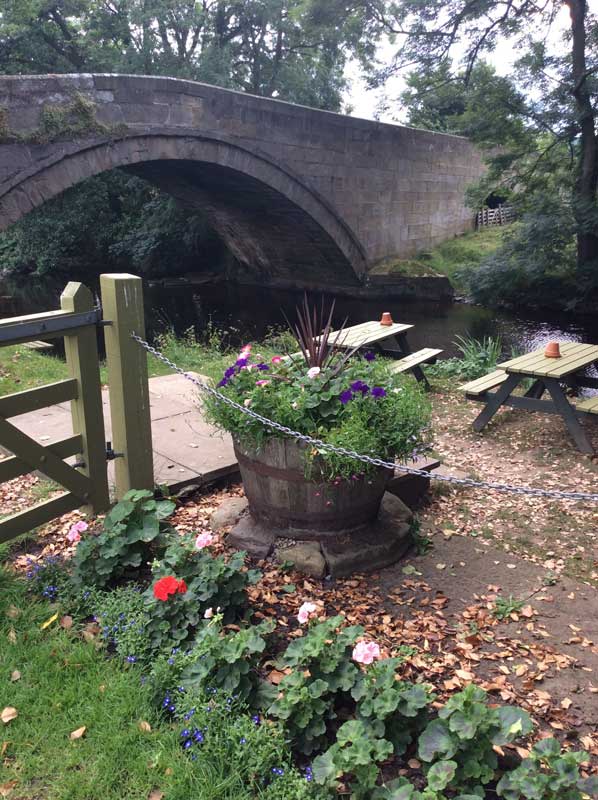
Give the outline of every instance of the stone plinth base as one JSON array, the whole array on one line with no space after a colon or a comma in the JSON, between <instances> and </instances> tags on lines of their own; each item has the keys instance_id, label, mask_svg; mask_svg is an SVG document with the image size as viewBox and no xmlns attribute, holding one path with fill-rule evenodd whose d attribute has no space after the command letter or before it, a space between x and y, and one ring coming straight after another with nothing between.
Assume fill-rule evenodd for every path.
<instances>
[{"instance_id":1,"label":"stone plinth base","mask_svg":"<svg viewBox=\"0 0 598 800\"><path fill-rule=\"evenodd\" d=\"M401 558L410 546L411 512L403 502L388 492L383 499L379 516L375 522L359 528L337 532L318 532L321 537L319 541L314 541L313 534L291 529L273 529L253 519L248 512L243 512L225 540L229 546L244 550L257 557L262 559L274 554L279 562L292 562L295 568L315 578L321 579L328 575L335 577L344 577L351 574L372 571L391 565Z\"/></svg>"}]
</instances>

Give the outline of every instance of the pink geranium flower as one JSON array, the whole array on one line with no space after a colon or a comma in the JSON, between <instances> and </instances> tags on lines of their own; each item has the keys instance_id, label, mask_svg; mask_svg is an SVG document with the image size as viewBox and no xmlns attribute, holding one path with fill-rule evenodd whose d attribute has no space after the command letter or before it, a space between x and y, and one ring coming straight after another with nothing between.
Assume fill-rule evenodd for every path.
<instances>
[{"instance_id":1,"label":"pink geranium flower","mask_svg":"<svg viewBox=\"0 0 598 800\"><path fill-rule=\"evenodd\" d=\"M278 364L282 362L282 357L280 356L275 356L271 358L271 363L276 364Z\"/></svg>"},{"instance_id":2,"label":"pink geranium flower","mask_svg":"<svg viewBox=\"0 0 598 800\"><path fill-rule=\"evenodd\" d=\"M307 373L308 377L311 379L315 378L316 376L320 374L321 370L320 368L316 366L309 369Z\"/></svg>"},{"instance_id":3,"label":"pink geranium flower","mask_svg":"<svg viewBox=\"0 0 598 800\"><path fill-rule=\"evenodd\" d=\"M270 384L270 380L260 380L256 381L256 386L263 387Z\"/></svg>"},{"instance_id":4,"label":"pink geranium flower","mask_svg":"<svg viewBox=\"0 0 598 800\"><path fill-rule=\"evenodd\" d=\"M300 624L306 623L317 611L317 607L314 603L308 602L304 602L301 606L297 615L297 618Z\"/></svg>"},{"instance_id":5,"label":"pink geranium flower","mask_svg":"<svg viewBox=\"0 0 598 800\"><path fill-rule=\"evenodd\" d=\"M215 537L211 534L207 532L203 532L196 537L195 544L196 549L200 550L205 548L213 543Z\"/></svg>"},{"instance_id":6,"label":"pink geranium flower","mask_svg":"<svg viewBox=\"0 0 598 800\"><path fill-rule=\"evenodd\" d=\"M78 543L81 539L81 533L85 532L88 528L88 524L82 520L73 524L70 529L66 537L68 541L72 543Z\"/></svg>"},{"instance_id":7,"label":"pink geranium flower","mask_svg":"<svg viewBox=\"0 0 598 800\"><path fill-rule=\"evenodd\" d=\"M381 654L379 645L375 642L359 641L353 649L352 656L353 660L360 664L369 665L375 660L380 658Z\"/></svg>"}]
</instances>

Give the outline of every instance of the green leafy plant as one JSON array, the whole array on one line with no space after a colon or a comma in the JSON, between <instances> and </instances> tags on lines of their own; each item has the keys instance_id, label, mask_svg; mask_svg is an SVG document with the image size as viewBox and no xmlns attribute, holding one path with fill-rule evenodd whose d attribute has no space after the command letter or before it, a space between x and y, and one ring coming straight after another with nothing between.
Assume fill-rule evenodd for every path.
<instances>
[{"instance_id":1,"label":"green leafy plant","mask_svg":"<svg viewBox=\"0 0 598 800\"><path fill-rule=\"evenodd\" d=\"M222 767L219 771L234 776L233 785L226 792L227 797L237 797L233 790L242 785L250 796L264 800L322 800L329 796L312 781L311 768L300 771L292 764L283 728L276 724L263 724L259 716L255 715L243 701L221 691L214 690L201 692L191 690L178 697L175 715L179 725L181 745L192 759Z\"/></svg>"},{"instance_id":2,"label":"green leafy plant","mask_svg":"<svg viewBox=\"0 0 598 800\"><path fill-rule=\"evenodd\" d=\"M93 598L94 617L101 629L101 636L108 646L125 662L131 664L147 664L151 659L153 651L147 629L150 618L146 602L141 587L130 585L109 591L95 591Z\"/></svg>"},{"instance_id":3,"label":"green leafy plant","mask_svg":"<svg viewBox=\"0 0 598 800\"><path fill-rule=\"evenodd\" d=\"M502 343L500 337L485 337L480 340L470 337L457 336L454 343L462 355L458 358L452 358L439 361L432 369L434 374L447 377L455 377L467 380L473 380L495 370L502 353Z\"/></svg>"},{"instance_id":4,"label":"green leafy plant","mask_svg":"<svg viewBox=\"0 0 598 800\"><path fill-rule=\"evenodd\" d=\"M560 743L555 738L546 738L535 744L530 753L516 769L502 776L497 786L497 794L507 800L581 800L585 795L594 796L598 795L598 777L582 778L578 766L589 759L589 753L582 751L562 751Z\"/></svg>"},{"instance_id":5,"label":"green leafy plant","mask_svg":"<svg viewBox=\"0 0 598 800\"><path fill-rule=\"evenodd\" d=\"M266 620L257 625L247 626L235 632L226 632L221 628L222 617L218 615L200 628L191 649L185 651L174 649L172 653L157 660L152 672L152 678L157 694L180 686L191 692L200 692L220 690L230 697L234 696L250 704L256 704L264 687L258 672L259 661L266 648L267 637L275 627L274 621Z\"/></svg>"},{"instance_id":6,"label":"green leafy plant","mask_svg":"<svg viewBox=\"0 0 598 800\"><path fill-rule=\"evenodd\" d=\"M248 586L257 582L261 575L260 570L247 570L244 565L245 552L235 552L228 560L223 556L213 556L208 546L198 550L195 544L195 535L189 535L173 537L167 548L161 561L153 564L152 573L154 580L171 573L186 581L189 599L196 603L198 612L202 616L209 608L214 612L219 608L226 622L232 622L247 605L246 591Z\"/></svg>"},{"instance_id":7,"label":"green leafy plant","mask_svg":"<svg viewBox=\"0 0 598 800\"><path fill-rule=\"evenodd\" d=\"M348 777L351 785L351 796L357 800L368 800L376 784L379 773L379 764L389 758L393 752L393 746L391 742L377 736L369 725L360 720L350 720L342 725L337 732L336 741L325 753L317 757L313 763L313 771L315 782L333 789L341 776Z\"/></svg>"},{"instance_id":8,"label":"green leafy plant","mask_svg":"<svg viewBox=\"0 0 598 800\"><path fill-rule=\"evenodd\" d=\"M373 800L449 800L443 792L437 791L429 787L420 791L409 781L405 778L401 777L374 790L371 796ZM479 795L464 794L460 794L451 798L451 800L480 800ZM438 779L443 782L442 773L438 773Z\"/></svg>"},{"instance_id":9,"label":"green leafy plant","mask_svg":"<svg viewBox=\"0 0 598 800\"><path fill-rule=\"evenodd\" d=\"M300 432L324 439L330 444L389 459L409 457L421 446L430 416L430 403L413 378L394 374L388 360L378 358L372 353L351 355L335 349L336 338L330 335L331 322L304 308L296 333L301 355L290 358L275 357L267 364L260 354L252 354L249 346L243 349L236 361L227 368L218 384L219 391L238 404ZM325 450L306 447L303 452L305 475L324 482L334 479L356 480L363 474L376 474L377 468ZM212 422L233 434L242 444L260 447L267 438L277 434L238 409L212 398L206 398L205 407Z\"/></svg>"},{"instance_id":10,"label":"green leafy plant","mask_svg":"<svg viewBox=\"0 0 598 800\"><path fill-rule=\"evenodd\" d=\"M392 743L395 756L404 753L408 746L427 721L427 709L434 697L424 685L397 680L396 670L402 661L399 657L375 662L360 674L350 693L357 702L356 716L366 722L377 737L388 739Z\"/></svg>"},{"instance_id":11,"label":"green leafy plant","mask_svg":"<svg viewBox=\"0 0 598 800\"><path fill-rule=\"evenodd\" d=\"M484 786L494 778L498 763L493 747L504 745L532 731L532 724L528 714L523 710L513 706L490 707L486 702L488 694L482 689L472 684L453 696L438 713L438 718L430 721L418 739L418 755L426 764L434 765L440 762L454 761L457 765L454 774L449 783L450 788L484 796Z\"/></svg>"},{"instance_id":12,"label":"green leafy plant","mask_svg":"<svg viewBox=\"0 0 598 800\"><path fill-rule=\"evenodd\" d=\"M144 490L132 490L106 514L102 531L97 535L86 536L78 544L74 559L73 581L76 586L94 586L102 587L115 582L152 560L155 555L162 553L166 545L165 533L168 527L164 521L174 512L174 502L155 500L152 492Z\"/></svg>"},{"instance_id":13,"label":"green leafy plant","mask_svg":"<svg viewBox=\"0 0 598 800\"><path fill-rule=\"evenodd\" d=\"M336 718L339 705L347 699L359 676L359 670L351 659L351 651L356 641L364 632L361 626L343 626L344 618L339 615L321 622L312 623L305 635L291 642L281 657L279 667L293 671L284 677L279 686L280 694L268 710L271 715L278 719L284 720L291 736L302 752L311 753L324 743L329 723Z\"/></svg>"},{"instance_id":14,"label":"green leafy plant","mask_svg":"<svg viewBox=\"0 0 598 800\"><path fill-rule=\"evenodd\" d=\"M491 610L492 615L497 619L503 621L509 618L514 613L519 612L524 605L524 601L516 599L512 594L507 597L497 597L495 602Z\"/></svg>"}]
</instances>

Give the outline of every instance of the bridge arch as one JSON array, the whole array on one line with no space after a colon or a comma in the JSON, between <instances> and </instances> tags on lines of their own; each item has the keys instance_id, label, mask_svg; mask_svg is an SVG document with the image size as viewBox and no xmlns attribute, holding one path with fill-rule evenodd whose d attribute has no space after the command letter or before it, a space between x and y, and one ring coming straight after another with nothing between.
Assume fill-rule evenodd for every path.
<instances>
[{"instance_id":1,"label":"bridge arch","mask_svg":"<svg viewBox=\"0 0 598 800\"><path fill-rule=\"evenodd\" d=\"M349 228L322 197L291 171L264 154L253 152L223 137L213 138L165 129L108 139L59 142L44 146L45 154L16 175L0 200L0 229L5 228L38 206L85 179L116 168L124 169L152 183L184 204L197 207L207 218L237 260L266 279L271 276L296 283L358 283L366 267L366 260L361 246Z\"/></svg>"}]
</instances>

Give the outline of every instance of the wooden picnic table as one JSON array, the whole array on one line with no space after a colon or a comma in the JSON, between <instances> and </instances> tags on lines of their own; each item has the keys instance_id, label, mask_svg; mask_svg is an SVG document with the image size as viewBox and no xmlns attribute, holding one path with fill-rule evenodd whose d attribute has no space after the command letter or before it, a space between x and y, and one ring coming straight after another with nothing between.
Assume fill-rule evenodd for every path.
<instances>
[{"instance_id":1,"label":"wooden picnic table","mask_svg":"<svg viewBox=\"0 0 598 800\"><path fill-rule=\"evenodd\" d=\"M483 377L465 384L462 388L468 399L484 402L485 406L473 423L474 430L481 431L503 405L561 415L578 448L584 453L593 454L594 450L580 421L586 417L598 414L598 397L589 397L573 404L567 396L564 388L592 387L598 389L598 379L584 374L587 368L598 361L598 346L569 342L560 345L561 358L546 358L543 349L509 360L498 365L497 370ZM533 383L523 396L512 393L525 378L533 378ZM546 391L550 397L549 401L540 399Z\"/></svg>"},{"instance_id":2,"label":"wooden picnic table","mask_svg":"<svg viewBox=\"0 0 598 800\"><path fill-rule=\"evenodd\" d=\"M397 359L392 366L393 372L412 372L416 379L421 382L429 389L429 384L421 366L424 363L433 363L442 350L430 348L426 348L413 352L409 346L407 334L414 326L410 324L396 323L389 325L381 325L379 321L369 321L343 329L340 335L339 343L336 345L339 349L374 348ZM334 342L336 336L339 332L334 330L330 335L329 341Z\"/></svg>"}]
</instances>

